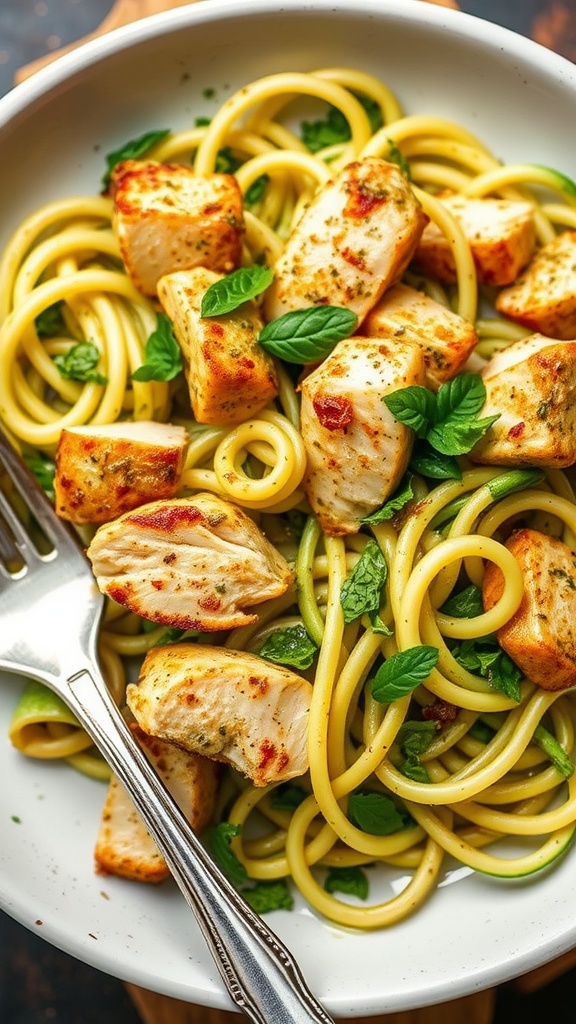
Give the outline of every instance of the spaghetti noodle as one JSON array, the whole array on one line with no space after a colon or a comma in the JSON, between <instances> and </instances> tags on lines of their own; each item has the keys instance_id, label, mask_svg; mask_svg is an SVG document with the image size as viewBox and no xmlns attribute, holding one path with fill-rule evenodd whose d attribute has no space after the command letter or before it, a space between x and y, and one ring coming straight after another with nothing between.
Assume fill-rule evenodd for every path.
<instances>
[{"instance_id":1,"label":"spaghetti noodle","mask_svg":"<svg viewBox=\"0 0 576 1024\"><path fill-rule=\"evenodd\" d=\"M155 304L137 292L124 270L111 226L110 199L83 197L52 203L30 216L7 245L0 271L0 417L20 451L52 457L64 426L110 423L118 418L172 420L186 424L191 436L180 494L209 490L247 508L296 569L298 590L259 606L258 622L224 636L223 645L259 652L267 637L289 626L302 625L319 652L309 675L314 684L309 730L309 775L302 781L296 807L287 811L275 789L239 785L225 816L239 831L230 845L252 880L292 879L311 907L340 925L366 929L390 926L415 910L439 883L448 856L476 871L507 877L537 873L567 848L576 830L576 778L552 763L537 739L541 727L568 756L574 741L574 698L570 692L545 692L523 678L517 699L491 685L490 677L458 660L457 644L482 640L510 619L519 606L524 583L517 563L501 541L499 530L505 521L541 522L571 545L576 537L576 502L568 473L548 470L542 483L494 498L493 482L505 478L507 469L474 467L461 457L461 479L437 483L415 477L413 500L396 516L343 539L324 536L306 504L302 486L307 460L299 428L299 398L287 368L279 365L279 399L237 427L195 424L178 382L132 381L157 318ZM538 238L543 245L565 227L576 227L575 191L561 175L528 165L502 166L470 131L440 117L405 116L390 88L372 76L343 67L308 73L281 73L253 82L227 100L208 124L160 139L146 156L159 162L191 160L199 175L214 172L230 155L247 204L243 263L273 262L314 191L351 160L372 156L404 160L423 210L448 239L456 267L456 285L452 289L419 275L419 287L478 326L478 354L486 359L528 332L500 318L477 316L484 303L469 245L459 224L435 196L444 187L470 197L487 195L528 199L533 205ZM40 758L84 756L76 766L97 773L98 758L85 753L90 742L59 703L36 686L26 691L11 722L10 738L24 754ZM102 667L119 704L123 703L126 662L141 657L166 634L110 603L100 639ZM345 622L341 590L369 543L376 543L388 568L377 624L367 615ZM425 681L410 694L382 704L371 685L377 666L399 652L421 646L436 648L440 657ZM358 871L374 862L412 875L402 892L377 905L340 897L325 886L326 872ZM294 108L301 96L329 107L344 121L347 131L311 152L294 127ZM480 587L486 560L501 566L507 584L493 610L461 618L449 612L449 599L468 585ZM410 776L403 765L402 730L437 703L456 712L419 752L418 771ZM54 361L84 340L97 346L99 376L84 383L61 376ZM350 811L353 796L387 800L394 822L373 829ZM251 838L247 823L255 811L269 824L261 837ZM38 325L57 307L58 328L46 335ZM521 836L511 852L497 840Z\"/></svg>"}]
</instances>

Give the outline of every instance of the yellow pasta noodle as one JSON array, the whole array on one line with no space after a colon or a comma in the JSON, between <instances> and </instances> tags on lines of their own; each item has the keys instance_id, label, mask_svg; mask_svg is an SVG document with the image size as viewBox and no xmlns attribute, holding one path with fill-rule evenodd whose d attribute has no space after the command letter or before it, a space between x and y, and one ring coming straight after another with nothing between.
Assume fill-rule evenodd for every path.
<instances>
[{"instance_id":1,"label":"yellow pasta noodle","mask_svg":"<svg viewBox=\"0 0 576 1024\"><path fill-rule=\"evenodd\" d=\"M134 379L157 323L158 303L138 292L124 269L114 231L111 198L87 196L56 201L31 214L8 242L0 267L0 422L24 455L53 458L64 427L107 424L123 419L179 422L188 429L189 443L179 493L184 496L208 490L244 508L295 567L296 589L258 606L258 621L218 637L223 646L258 653L270 638L299 627L316 653L302 671L314 684L308 732L309 772L292 785L256 788L230 775L220 797L221 816L232 828L230 848L250 884L290 880L313 909L339 925L366 930L394 925L431 898L451 858L478 872L506 877L535 874L567 850L576 828L576 777L570 773L575 707L571 693L542 690L520 674L514 691L495 684L493 673L461 653L489 639L516 614L525 592L521 567L502 541L507 524L522 521L575 546L576 504L570 471L552 470L507 490L505 467L476 467L459 455L452 480L414 474L409 501L346 537L325 537L306 500L307 455L300 429L299 376L277 359L278 398L234 426L195 422L181 377L174 381ZM505 167L471 131L444 118L405 113L390 86L357 69L325 68L309 72L283 72L249 83L225 101L210 120L161 138L146 158L190 164L202 176L227 167L235 174L246 204L242 264L275 263L291 230L318 189L351 161L373 156L401 163L426 216L444 235L454 259L456 284L444 285L408 267L406 279L477 327L479 364L529 333L494 313L479 282L471 247L459 222L437 198L445 188L470 197L497 196L527 199L532 205L539 244L576 225L576 192L559 173L523 163ZM107 770L64 705L36 683L29 685L15 708L8 738L22 754L40 759L64 758L85 773L106 778ZM173 641L165 629L109 603L99 642L102 669L116 702L123 707L128 674L152 646ZM381 701L375 681L393 658L414 650L437 652L436 662L411 691ZM349 617L341 599L348 580L370 552L384 567L376 604ZM452 600L469 588L479 595L487 562L500 567L505 583L495 607L464 616L455 612ZM403 890L379 903L357 889L374 863L380 872L403 870L411 875ZM97 360L91 380L62 375L60 360L84 342L96 347ZM313 147L301 134L300 101L313 106L325 127ZM426 739L415 749L408 743L418 735ZM386 808L386 820L378 818L375 808ZM42 326L54 314L57 328Z\"/></svg>"}]
</instances>

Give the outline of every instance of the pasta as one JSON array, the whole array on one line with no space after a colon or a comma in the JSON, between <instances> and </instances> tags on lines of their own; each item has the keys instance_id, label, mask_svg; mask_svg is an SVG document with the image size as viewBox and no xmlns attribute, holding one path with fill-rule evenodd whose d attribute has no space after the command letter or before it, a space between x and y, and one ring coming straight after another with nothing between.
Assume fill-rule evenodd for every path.
<instances>
[{"instance_id":1,"label":"pasta","mask_svg":"<svg viewBox=\"0 0 576 1024\"><path fill-rule=\"evenodd\" d=\"M552 469L511 483L507 467L477 466L460 455L458 478L439 481L415 474L411 503L345 537L325 536L305 497L306 452L301 435L299 394L288 367L278 362L279 392L276 401L236 426L195 423L180 381L134 380L131 375L145 362L146 343L156 326L157 304L137 291L125 272L111 223L112 203L106 195L57 201L32 214L10 239L0 270L0 418L15 444L28 458L53 459L62 428L127 419L184 423L191 436L179 494L210 491L248 510L269 538L295 566L297 588L258 607L258 621L220 637L223 646L258 652L272 635L302 625L318 653L307 675L314 683L309 725L309 769L290 808L285 786L253 787L236 780L221 797L222 812L234 830L230 848L252 881L269 882L290 878L314 910L342 926L365 929L391 926L413 912L436 889L450 857L473 870L503 877L527 876L544 868L568 848L576 828L576 779L547 754L541 731L568 758L574 744L574 698L571 691L544 690L522 677L517 698L496 687L480 661L472 668L458 657L458 647L492 637L519 609L524 587L519 564L502 542L502 524L520 520L575 545L576 503L569 471ZM470 245L459 223L436 198L444 188L468 197L495 196L528 200L533 206L538 241L544 246L561 230L576 227L575 189L561 174L529 165L502 166L470 131L439 117L405 115L389 86L358 70L330 68L308 73L280 73L249 84L223 104L208 124L160 137L146 155L157 162L192 162L197 174L209 174L230 160L246 201L243 264L274 263L312 194L350 161L371 156L404 161L421 208L449 241L456 268L456 285L448 287L410 267L406 279L477 327L480 363L529 333L486 309L493 293L480 287ZM16 707L9 738L26 755L41 758L65 757L89 774L105 776L105 768L66 708L34 683ZM99 642L103 671L119 705L124 703L127 666L167 639L165 631L110 602ZM396 653L432 647L439 660L412 691L384 703L374 696L374 673ZM373 543L385 561L387 579L374 617L365 612L347 622L342 605L343 587ZM299 96L335 110L348 129L310 150L295 127ZM342 895L348 877L356 886L365 866L375 864L411 875L403 890L381 903ZM501 567L506 582L495 607L465 617L450 612L450 600L470 586L481 589L486 561ZM84 382L62 374L56 365L82 341L97 346L96 371ZM415 721L433 724L409 772L405 727ZM390 817L371 826L358 809L358 796L388 807ZM435 708L455 710L441 728L436 728ZM57 308L57 328L47 333L39 325ZM250 832L254 812L268 827ZM92 528L81 527L88 543Z\"/></svg>"}]
</instances>

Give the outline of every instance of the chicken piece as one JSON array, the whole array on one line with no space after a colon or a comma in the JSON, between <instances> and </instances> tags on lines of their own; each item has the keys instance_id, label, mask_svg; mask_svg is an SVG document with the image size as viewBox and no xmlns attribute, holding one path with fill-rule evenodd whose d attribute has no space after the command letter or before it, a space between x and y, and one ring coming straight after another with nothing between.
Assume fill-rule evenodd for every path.
<instances>
[{"instance_id":1,"label":"chicken piece","mask_svg":"<svg viewBox=\"0 0 576 1024\"><path fill-rule=\"evenodd\" d=\"M291 310L319 305L345 306L354 311L361 321L387 288L400 279L409 262L427 219L404 175L397 166L376 157L367 157L346 166L337 177L319 190L289 236L285 249L275 266L276 277L266 296L265 315L269 321Z\"/></svg>"},{"instance_id":2,"label":"chicken piece","mask_svg":"<svg viewBox=\"0 0 576 1024\"><path fill-rule=\"evenodd\" d=\"M388 290L366 317L362 326L362 333L373 338L382 338L394 343L396 338L422 347L426 370L426 385L435 391L443 383L456 375L465 363L478 341L474 325L420 291L399 282Z\"/></svg>"},{"instance_id":3,"label":"chicken piece","mask_svg":"<svg viewBox=\"0 0 576 1024\"><path fill-rule=\"evenodd\" d=\"M515 343L495 355L481 372L486 389L486 401L481 413L482 417L499 414L499 418L472 450L469 457L474 462L484 464L562 468L576 463L576 341L560 341L537 334Z\"/></svg>"},{"instance_id":4,"label":"chicken piece","mask_svg":"<svg viewBox=\"0 0 576 1024\"><path fill-rule=\"evenodd\" d=\"M247 652L193 643L181 644L152 648L145 657L137 684L130 684L127 689L127 702L136 719L145 731L179 745L185 749L231 765L251 780L257 787L303 775L308 769L307 728L312 691L310 682L288 669Z\"/></svg>"},{"instance_id":5,"label":"chicken piece","mask_svg":"<svg viewBox=\"0 0 576 1024\"><path fill-rule=\"evenodd\" d=\"M398 485L410 458L413 435L411 430L398 422L383 402L383 396L406 386L425 383L424 357L421 347L397 341L393 343L357 336L339 342L328 357L302 381L301 430L308 457L308 466L304 486L309 503L326 533L335 536L358 532L361 519L381 506Z\"/></svg>"},{"instance_id":6,"label":"chicken piece","mask_svg":"<svg viewBox=\"0 0 576 1024\"><path fill-rule=\"evenodd\" d=\"M95 846L95 860L97 873L109 874L144 882L159 883L169 876L168 866L125 789L115 775L111 777ZM188 752L175 745L148 735L135 723L131 728L138 742L196 833L200 834L210 823L214 809L219 772L218 767L213 761Z\"/></svg>"},{"instance_id":7,"label":"chicken piece","mask_svg":"<svg viewBox=\"0 0 576 1024\"><path fill-rule=\"evenodd\" d=\"M468 198L458 194L441 194L438 198L459 223L470 246L477 273L479 284L502 286L511 284L530 259L534 251L536 240L532 205L525 201L490 198ZM454 283L456 279L456 268L453 255L446 236L435 223L430 222L423 233L414 255L414 262L423 272L446 283Z\"/></svg>"},{"instance_id":8,"label":"chicken piece","mask_svg":"<svg viewBox=\"0 0 576 1024\"><path fill-rule=\"evenodd\" d=\"M499 312L535 331L556 339L569 340L576 338L576 231L564 231L552 241L538 250L524 272L511 287L505 289L496 297L496 307Z\"/></svg>"},{"instance_id":9,"label":"chicken piece","mask_svg":"<svg viewBox=\"0 0 576 1024\"><path fill-rule=\"evenodd\" d=\"M62 518L77 524L107 522L128 511L154 499L173 497L178 490L189 440L187 432L183 427L149 421L117 422L103 426L77 426L63 429L58 443L54 483L56 512Z\"/></svg>"},{"instance_id":10,"label":"chicken piece","mask_svg":"<svg viewBox=\"0 0 576 1024\"><path fill-rule=\"evenodd\" d=\"M576 685L576 552L559 539L525 527L514 532L505 544L519 563L524 579L524 594L519 608L513 617L497 631L497 640L528 679L547 690L562 690ZM493 563L487 564L483 584L483 602L485 610L491 609L501 597L504 587L504 578L501 570Z\"/></svg>"},{"instance_id":11,"label":"chicken piece","mask_svg":"<svg viewBox=\"0 0 576 1024\"><path fill-rule=\"evenodd\" d=\"M263 326L263 320L255 303L248 301L230 313L216 317L202 318L200 314L202 298L208 287L224 277L203 267L164 275L158 282L158 298L171 321L186 362L185 370L192 408L197 422L212 424L237 424L257 412L277 395L278 381L273 359L258 343L258 336Z\"/></svg>"},{"instance_id":12,"label":"chicken piece","mask_svg":"<svg viewBox=\"0 0 576 1024\"><path fill-rule=\"evenodd\" d=\"M168 273L201 265L217 271L229 272L239 265L244 228L242 196L235 177L225 174L197 175L192 168L177 164L165 164L143 160L126 160L117 165L111 174L111 192L113 199L113 226L125 266L136 287L146 295L155 296L158 278Z\"/></svg>"},{"instance_id":13,"label":"chicken piece","mask_svg":"<svg viewBox=\"0 0 576 1024\"><path fill-rule=\"evenodd\" d=\"M244 610L285 592L294 580L294 573L282 555L272 546L249 516L230 502L209 493L201 493L191 497L149 503L99 527L87 551L100 591L142 617L170 627L206 631L228 630L257 621L258 615Z\"/></svg>"}]
</instances>

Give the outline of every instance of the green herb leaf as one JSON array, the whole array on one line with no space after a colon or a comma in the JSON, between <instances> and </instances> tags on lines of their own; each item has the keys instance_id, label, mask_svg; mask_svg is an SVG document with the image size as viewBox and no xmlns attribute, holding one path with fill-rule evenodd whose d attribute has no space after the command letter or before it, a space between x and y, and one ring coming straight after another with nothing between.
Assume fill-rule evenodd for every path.
<instances>
[{"instance_id":1,"label":"green herb leaf","mask_svg":"<svg viewBox=\"0 0 576 1024\"><path fill-rule=\"evenodd\" d=\"M409 467L415 473L433 479L462 479L462 474L457 462L454 457L441 454L433 449L426 441L421 440L416 442L412 452Z\"/></svg>"},{"instance_id":2,"label":"green herb leaf","mask_svg":"<svg viewBox=\"0 0 576 1024\"><path fill-rule=\"evenodd\" d=\"M54 478L56 470L55 462L47 457L43 456L38 453L31 453L23 451L23 460L41 487L50 499L54 501Z\"/></svg>"},{"instance_id":3,"label":"green herb leaf","mask_svg":"<svg viewBox=\"0 0 576 1024\"><path fill-rule=\"evenodd\" d=\"M157 326L148 339L145 346L145 362L132 375L132 380L144 382L153 380L158 381L170 381L182 371L183 367L181 350L174 334L171 321L164 313L158 313L157 318Z\"/></svg>"},{"instance_id":4,"label":"green herb leaf","mask_svg":"<svg viewBox=\"0 0 576 1024\"><path fill-rule=\"evenodd\" d=\"M210 829L207 837L211 852L217 864L235 886L240 887L248 881L248 875L246 869L231 848L231 840L242 832L240 826L223 820Z\"/></svg>"},{"instance_id":5,"label":"green herb leaf","mask_svg":"<svg viewBox=\"0 0 576 1024\"><path fill-rule=\"evenodd\" d=\"M404 156L398 147L393 141L388 139L387 141L389 148L386 158L389 162L397 165L404 174L408 181L412 180L409 162Z\"/></svg>"},{"instance_id":6,"label":"green herb leaf","mask_svg":"<svg viewBox=\"0 0 576 1024\"><path fill-rule=\"evenodd\" d=\"M258 882L253 887L242 889L242 894L248 903L256 913L263 914L280 909L293 910L294 900L285 879L280 879L272 882Z\"/></svg>"},{"instance_id":7,"label":"green herb leaf","mask_svg":"<svg viewBox=\"0 0 576 1024\"><path fill-rule=\"evenodd\" d=\"M359 865L349 867L331 867L329 870L324 882L324 888L327 892L332 893L340 892L357 897L362 900L366 900L369 893L369 882L366 874Z\"/></svg>"},{"instance_id":8,"label":"green herb leaf","mask_svg":"<svg viewBox=\"0 0 576 1024\"><path fill-rule=\"evenodd\" d=\"M283 783L273 789L270 795L270 802L273 808L277 810L294 811L303 801L308 795L305 789L292 783Z\"/></svg>"},{"instance_id":9,"label":"green herb leaf","mask_svg":"<svg viewBox=\"0 0 576 1024\"><path fill-rule=\"evenodd\" d=\"M476 418L486 402L486 390L480 374L466 373L442 384L436 393L420 385L411 386L384 396L383 400L398 421L412 428L418 437L426 440L433 449L445 456L455 456L467 453L498 418L500 414L482 419Z\"/></svg>"},{"instance_id":10,"label":"green herb leaf","mask_svg":"<svg viewBox=\"0 0 576 1024\"><path fill-rule=\"evenodd\" d=\"M159 142L169 134L169 129L164 130L153 130L145 133L127 142L122 146L116 150L109 153L106 157L106 161L107 169L102 179L102 188L106 191L109 187L112 172L118 163L130 159L138 159L144 156Z\"/></svg>"},{"instance_id":11,"label":"green herb leaf","mask_svg":"<svg viewBox=\"0 0 576 1024\"><path fill-rule=\"evenodd\" d=\"M315 153L322 149L342 144L350 140L351 136L350 128L346 119L342 112L337 108L330 106L327 111L325 118L311 122L305 121L301 122L300 128L302 141L311 152ZM372 99L361 94L354 93L368 115L373 133L379 130L383 123L380 106Z\"/></svg>"},{"instance_id":12,"label":"green herb leaf","mask_svg":"<svg viewBox=\"0 0 576 1024\"><path fill-rule=\"evenodd\" d=\"M397 832L412 824L412 820L408 814L397 806L387 795L375 792L355 792L350 795L348 806L348 815L351 821L364 832L374 835L389 835Z\"/></svg>"},{"instance_id":13,"label":"green herb leaf","mask_svg":"<svg viewBox=\"0 0 576 1024\"><path fill-rule=\"evenodd\" d=\"M344 615L344 620L347 624L362 615L380 608L382 592L387 579L388 571L384 555L376 542L369 539L358 561L342 586L340 600Z\"/></svg>"},{"instance_id":14,"label":"green herb leaf","mask_svg":"<svg viewBox=\"0 0 576 1024\"><path fill-rule=\"evenodd\" d=\"M465 640L457 644L452 648L451 652L456 661L467 670L486 678L491 686L514 701L519 702L521 697L520 684L523 675L520 670L500 646L496 639L488 636L474 640Z\"/></svg>"},{"instance_id":15,"label":"green herb leaf","mask_svg":"<svg viewBox=\"0 0 576 1024\"><path fill-rule=\"evenodd\" d=\"M97 346L92 342L85 341L73 345L66 354L62 354L54 356L54 362L63 378L85 382L92 382L105 385L107 378L96 370L101 354Z\"/></svg>"},{"instance_id":16,"label":"green herb leaf","mask_svg":"<svg viewBox=\"0 0 576 1024\"><path fill-rule=\"evenodd\" d=\"M403 760L400 765L400 771L407 777L417 782L426 783L430 781L426 768L420 763L420 757L429 747L437 732L435 722L410 720L404 722L399 731L396 740L403 756Z\"/></svg>"},{"instance_id":17,"label":"green herb leaf","mask_svg":"<svg viewBox=\"0 0 576 1024\"><path fill-rule=\"evenodd\" d=\"M456 618L472 618L484 613L481 589L474 584L470 584L459 592L450 596L439 609L444 615Z\"/></svg>"},{"instance_id":18,"label":"green herb leaf","mask_svg":"<svg viewBox=\"0 0 576 1024\"><path fill-rule=\"evenodd\" d=\"M570 757L565 751L556 738L542 725L538 725L535 730L533 737L534 741L547 756L550 760L557 771L565 778L570 778L574 771L574 765Z\"/></svg>"},{"instance_id":19,"label":"green herb leaf","mask_svg":"<svg viewBox=\"0 0 576 1024\"><path fill-rule=\"evenodd\" d=\"M431 446L443 454L456 456L468 452L499 417L499 414L481 419L476 418L486 402L486 390L480 374L468 373L456 377L441 385L436 395L435 425L428 431L426 437Z\"/></svg>"},{"instance_id":20,"label":"green herb leaf","mask_svg":"<svg viewBox=\"0 0 576 1024\"><path fill-rule=\"evenodd\" d=\"M495 730L479 718L472 724L467 734L472 738L487 745L495 736Z\"/></svg>"},{"instance_id":21,"label":"green herb leaf","mask_svg":"<svg viewBox=\"0 0 576 1024\"><path fill-rule=\"evenodd\" d=\"M425 438L435 420L436 396L431 390L421 385L413 385L393 392L382 399L397 420L414 431L417 437Z\"/></svg>"},{"instance_id":22,"label":"green herb leaf","mask_svg":"<svg viewBox=\"0 0 576 1024\"><path fill-rule=\"evenodd\" d=\"M311 638L302 624L298 623L285 629L275 631L268 636L258 653L262 657L277 663L291 666L302 670L310 667L317 652L317 646Z\"/></svg>"},{"instance_id":23,"label":"green herb leaf","mask_svg":"<svg viewBox=\"0 0 576 1024\"><path fill-rule=\"evenodd\" d=\"M374 699L382 703L390 703L411 693L415 688L426 680L437 663L439 655L437 648L426 645L419 645L397 653L386 660L378 670L372 684L372 694Z\"/></svg>"},{"instance_id":24,"label":"green herb leaf","mask_svg":"<svg viewBox=\"0 0 576 1024\"><path fill-rule=\"evenodd\" d=\"M535 469L523 469L506 472L488 482L487 486L494 500L499 500L511 494L536 485L544 481L545 475L543 471Z\"/></svg>"},{"instance_id":25,"label":"green herb leaf","mask_svg":"<svg viewBox=\"0 0 576 1024\"><path fill-rule=\"evenodd\" d=\"M272 354L289 363L305 364L323 359L339 341L352 335L357 325L357 315L347 308L325 305L291 311L265 325L258 338L261 345Z\"/></svg>"},{"instance_id":26,"label":"green herb leaf","mask_svg":"<svg viewBox=\"0 0 576 1024\"><path fill-rule=\"evenodd\" d=\"M236 309L245 302L257 296L266 290L272 282L275 272L270 268L256 264L249 267L241 267L209 286L202 298L200 314L203 318L223 315Z\"/></svg>"},{"instance_id":27,"label":"green herb leaf","mask_svg":"<svg viewBox=\"0 0 576 1024\"><path fill-rule=\"evenodd\" d=\"M393 631L382 619L377 610L374 609L367 612L372 631L375 633L386 636L393 636Z\"/></svg>"},{"instance_id":28,"label":"green herb leaf","mask_svg":"<svg viewBox=\"0 0 576 1024\"><path fill-rule=\"evenodd\" d=\"M35 326L36 332L39 338L44 338L53 337L59 334L63 334L66 330L64 320L62 314L63 302L59 301L44 309L35 319Z\"/></svg>"},{"instance_id":29,"label":"green herb leaf","mask_svg":"<svg viewBox=\"0 0 576 1024\"><path fill-rule=\"evenodd\" d=\"M412 476L407 474L392 497L379 509L373 513L361 519L361 522L365 524L377 524L391 519L413 499L414 495L412 484Z\"/></svg>"}]
</instances>

